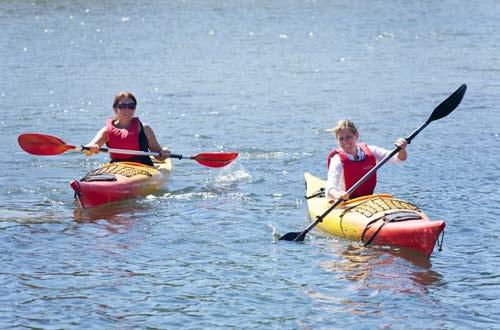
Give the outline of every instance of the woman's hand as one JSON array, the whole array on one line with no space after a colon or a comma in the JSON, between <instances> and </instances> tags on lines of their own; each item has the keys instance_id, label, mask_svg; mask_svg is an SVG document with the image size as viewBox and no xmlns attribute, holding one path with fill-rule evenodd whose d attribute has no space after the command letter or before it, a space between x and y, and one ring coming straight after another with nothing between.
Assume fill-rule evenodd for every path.
<instances>
[{"instance_id":1,"label":"woman's hand","mask_svg":"<svg viewBox=\"0 0 500 330\"><path fill-rule=\"evenodd\" d=\"M100 149L100 146L97 144L89 144L84 147L88 147L90 149L84 149L83 152L86 156L91 156L91 155L99 153Z\"/></svg>"},{"instance_id":2,"label":"woman's hand","mask_svg":"<svg viewBox=\"0 0 500 330\"><path fill-rule=\"evenodd\" d=\"M170 152L168 149L163 149L158 153L160 154L159 156L155 156L156 159L160 161L165 161L165 159L169 158L171 153Z\"/></svg>"}]
</instances>

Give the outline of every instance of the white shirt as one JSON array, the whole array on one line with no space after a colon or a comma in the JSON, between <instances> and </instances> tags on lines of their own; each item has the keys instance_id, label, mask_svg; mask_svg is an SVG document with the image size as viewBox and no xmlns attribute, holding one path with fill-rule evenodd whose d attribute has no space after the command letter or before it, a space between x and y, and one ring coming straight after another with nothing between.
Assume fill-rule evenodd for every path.
<instances>
[{"instance_id":1,"label":"white shirt","mask_svg":"<svg viewBox=\"0 0 500 330\"><path fill-rule=\"evenodd\" d=\"M330 165L328 170L328 174L327 181L325 186L325 190L327 193L327 197L334 198L333 195L336 192L342 191L346 191L344 176L344 172L343 165L340 158L338 154L335 154L331 159ZM376 159L376 163L378 163L382 160L389 154L392 152L383 148L369 145L368 147ZM361 148L357 145L357 155L359 160L365 160L365 155ZM395 154L392 158L388 160L388 163L402 163L403 161L398 158L398 154ZM350 153L345 153L350 160L354 160L354 158Z\"/></svg>"}]
</instances>

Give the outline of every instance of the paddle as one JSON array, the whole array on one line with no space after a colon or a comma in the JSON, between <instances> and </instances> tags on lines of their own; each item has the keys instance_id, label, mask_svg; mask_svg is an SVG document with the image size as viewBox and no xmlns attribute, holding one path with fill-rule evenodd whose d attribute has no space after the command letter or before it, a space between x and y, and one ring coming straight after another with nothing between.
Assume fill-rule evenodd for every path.
<instances>
[{"instance_id":1,"label":"paddle","mask_svg":"<svg viewBox=\"0 0 500 330\"><path fill-rule=\"evenodd\" d=\"M91 148L84 146L76 146L67 144L59 138L49 135L33 133L20 134L18 138L18 143L23 150L34 155L57 155L69 151L79 151L88 150ZM231 163L238 156L238 152L206 152L191 156L185 156L171 153L170 158L183 159L191 159L196 161L202 165L215 168L223 167ZM107 152L134 155L151 156L159 156L159 152L149 152L133 150L106 148L100 148L100 152Z\"/></svg>"},{"instance_id":2,"label":"paddle","mask_svg":"<svg viewBox=\"0 0 500 330\"><path fill-rule=\"evenodd\" d=\"M430 117L418 128L409 136L405 138L409 144L414 137L420 133L425 127L433 121L443 118L450 114L460 103L465 93L467 87L464 83L452 94L449 97L436 107ZM334 209L344 201L342 199L338 199L322 214L318 216L314 222L309 225L306 229L301 232L291 232L286 234L279 238L279 240L294 241L303 241L308 232L314 228L319 223ZM401 149L397 147L388 155L351 187L347 192L350 195L374 173Z\"/></svg>"}]
</instances>

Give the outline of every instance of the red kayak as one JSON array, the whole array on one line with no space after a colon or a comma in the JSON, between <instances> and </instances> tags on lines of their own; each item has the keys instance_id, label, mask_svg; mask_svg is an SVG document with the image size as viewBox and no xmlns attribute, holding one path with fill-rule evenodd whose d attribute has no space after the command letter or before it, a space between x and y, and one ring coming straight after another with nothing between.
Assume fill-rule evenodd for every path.
<instances>
[{"instance_id":1,"label":"red kayak","mask_svg":"<svg viewBox=\"0 0 500 330\"><path fill-rule=\"evenodd\" d=\"M73 189L83 208L90 208L99 206L105 204L146 195L153 193L162 188L173 166L169 158L163 163L158 163L153 167L138 163L126 162L118 162L105 164L100 168L89 173L79 181L73 179L70 183L71 188Z\"/></svg>"}]
</instances>

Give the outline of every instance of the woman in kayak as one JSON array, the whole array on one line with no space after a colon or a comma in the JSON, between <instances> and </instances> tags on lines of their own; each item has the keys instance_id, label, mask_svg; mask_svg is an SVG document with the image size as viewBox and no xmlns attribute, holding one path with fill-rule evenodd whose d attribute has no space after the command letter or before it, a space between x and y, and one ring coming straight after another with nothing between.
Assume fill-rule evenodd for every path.
<instances>
[{"instance_id":1,"label":"woman in kayak","mask_svg":"<svg viewBox=\"0 0 500 330\"><path fill-rule=\"evenodd\" d=\"M135 96L129 92L120 92L115 97L113 104L113 109L115 114L114 118L107 119L106 124L86 146L91 148L83 152L88 156L99 152L99 148L106 143L109 148L113 148L146 151L159 152L161 156L155 157L158 161L163 161L170 156L169 150L163 150L159 144L151 127L146 124L142 124L138 117L134 117L137 104ZM149 156L139 156L111 153L111 162L122 161L130 161L144 163L142 164L154 166Z\"/></svg>"},{"instance_id":2,"label":"woman in kayak","mask_svg":"<svg viewBox=\"0 0 500 330\"><path fill-rule=\"evenodd\" d=\"M327 160L328 170L328 176L325 188L327 197L331 199L348 199L373 194L376 184L376 173L374 173L350 195L345 192L348 190L367 173L380 161L390 153L388 150L374 146L369 146L364 143L356 143L359 137L359 133L354 123L348 120L342 120L338 122L333 130L335 134L336 140L340 148L332 150ZM401 163L407 159L407 152L406 150L407 142L405 138L399 138L395 141L395 145L400 148L399 152L387 162L392 163Z\"/></svg>"}]
</instances>

